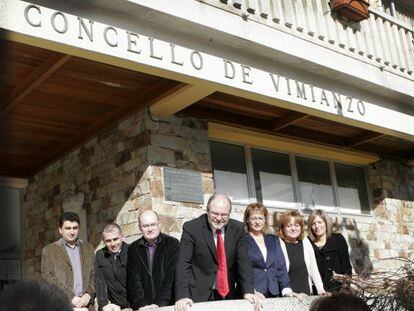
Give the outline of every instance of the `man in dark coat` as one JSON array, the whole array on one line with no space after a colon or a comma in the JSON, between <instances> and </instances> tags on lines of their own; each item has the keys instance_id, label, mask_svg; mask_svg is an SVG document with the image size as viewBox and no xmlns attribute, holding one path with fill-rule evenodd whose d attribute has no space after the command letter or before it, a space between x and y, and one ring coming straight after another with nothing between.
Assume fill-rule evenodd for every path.
<instances>
[{"instance_id":1,"label":"man in dark coat","mask_svg":"<svg viewBox=\"0 0 414 311\"><path fill-rule=\"evenodd\" d=\"M255 295L252 280L252 266L248 254L243 223L229 218L231 211L231 202L229 198L223 195L216 194L211 197L207 204L207 213L184 224L180 245L180 253L176 273L176 299L175 310L180 311L188 310L193 303L213 300L243 298L251 302L257 311L260 307L259 297ZM236 292L236 282L238 287Z\"/></svg>"},{"instance_id":2,"label":"man in dark coat","mask_svg":"<svg viewBox=\"0 0 414 311\"><path fill-rule=\"evenodd\" d=\"M123 237L121 229L119 225L115 223L111 223L106 225L102 233L102 239L105 244L104 248L97 251L95 261L95 285L99 311L107 311L120 308L124 311L132 311L128 307L126 288L126 275L127 253L128 245L123 241Z\"/></svg>"},{"instance_id":3,"label":"man in dark coat","mask_svg":"<svg viewBox=\"0 0 414 311\"><path fill-rule=\"evenodd\" d=\"M177 239L166 234L161 233L158 215L154 211L148 210L141 213L138 219L139 227L142 233L142 237L130 245L128 249L127 272L127 292L130 305L134 310L148 308L158 307L170 305L174 303L174 286L175 272L179 249L179 243Z\"/></svg>"}]
</instances>

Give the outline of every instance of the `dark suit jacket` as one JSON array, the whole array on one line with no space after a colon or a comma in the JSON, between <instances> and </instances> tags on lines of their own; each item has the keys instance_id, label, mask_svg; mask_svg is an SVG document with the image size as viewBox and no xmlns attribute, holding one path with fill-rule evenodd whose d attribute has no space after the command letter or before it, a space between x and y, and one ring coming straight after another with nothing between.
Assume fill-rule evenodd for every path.
<instances>
[{"instance_id":1,"label":"dark suit jacket","mask_svg":"<svg viewBox=\"0 0 414 311\"><path fill-rule=\"evenodd\" d=\"M63 239L59 239L59 240L43 248L41 262L41 273L43 279L57 286L63 290L69 299L70 302L73 299L74 295L73 289L74 283L72 267L69 256L63 243ZM92 297L91 304L95 295L94 280L94 251L91 244L80 241L80 256L82 268L82 278L84 291Z\"/></svg>"},{"instance_id":2,"label":"dark suit jacket","mask_svg":"<svg viewBox=\"0 0 414 311\"><path fill-rule=\"evenodd\" d=\"M265 261L259 247L250 234L246 234L249 255L253 266L253 279L254 289L268 297L274 297L279 296L284 288L290 287L290 282L289 278L283 253L280 245L280 241L278 237L274 235L265 235L264 239L267 251L267 260Z\"/></svg>"},{"instance_id":3,"label":"dark suit jacket","mask_svg":"<svg viewBox=\"0 0 414 311\"><path fill-rule=\"evenodd\" d=\"M162 306L172 305L174 302L174 281L176 265L179 251L179 241L175 238L165 234L161 233L159 237L159 241L155 250L153 261L152 272L149 269L147 248L142 237L131 244L128 248L127 271L127 294L130 305L134 310L146 305L155 304Z\"/></svg>"},{"instance_id":4,"label":"dark suit jacket","mask_svg":"<svg viewBox=\"0 0 414 311\"><path fill-rule=\"evenodd\" d=\"M349 275L352 274L352 268L350 261L347 242L341 234L337 233L333 233L327 240L324 246L320 249L312 242L314 249L319 271L324 285L325 290L332 292L340 290L341 283L333 280L333 271L340 274L345 274Z\"/></svg>"},{"instance_id":5,"label":"dark suit jacket","mask_svg":"<svg viewBox=\"0 0 414 311\"><path fill-rule=\"evenodd\" d=\"M126 276L127 254L128 244L123 242L119 256L119 263L120 263L118 271L114 271L114 255L105 247L97 251L95 261L95 283L98 306L98 310L101 311L103 306L107 305L109 301L123 308L125 308L129 306L127 299L126 286Z\"/></svg>"},{"instance_id":6,"label":"dark suit jacket","mask_svg":"<svg viewBox=\"0 0 414 311\"><path fill-rule=\"evenodd\" d=\"M185 223L183 227L183 231L180 244L180 253L176 273L176 300L183 298L190 298L195 302L199 302L208 301L212 295L213 287L217 277L218 264L216 250L213 233L207 219L207 215L205 214L197 218ZM236 281L242 294L254 292L252 281L252 266L248 255L243 224L237 220L230 219L225 229L225 246L227 262L229 286L230 291L228 297L231 299L238 298L236 294Z\"/></svg>"}]
</instances>

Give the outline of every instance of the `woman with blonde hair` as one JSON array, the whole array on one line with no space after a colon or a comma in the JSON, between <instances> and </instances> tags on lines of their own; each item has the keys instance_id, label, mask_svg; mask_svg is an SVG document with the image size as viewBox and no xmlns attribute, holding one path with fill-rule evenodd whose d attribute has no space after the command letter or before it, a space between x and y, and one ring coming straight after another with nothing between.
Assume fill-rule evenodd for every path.
<instances>
[{"instance_id":1,"label":"woman with blonde hair","mask_svg":"<svg viewBox=\"0 0 414 311\"><path fill-rule=\"evenodd\" d=\"M264 297L293 296L293 292L290 286L289 278L287 272L284 257L281 249L280 242L278 237L269 233L268 216L268 212L265 206L259 203L254 203L247 206L244 215L244 222L249 256L251 260L253 269L253 283L255 291L263 295Z\"/></svg>"},{"instance_id":2,"label":"woman with blonde hair","mask_svg":"<svg viewBox=\"0 0 414 311\"><path fill-rule=\"evenodd\" d=\"M319 270L325 289L330 292L339 291L342 285L340 282L333 280L333 273L351 275L352 273L352 268L349 257L348 246L344 237L339 233L332 233L332 225L329 216L323 211L318 209L311 213L308 219L308 231L309 237L313 242L313 246Z\"/></svg>"},{"instance_id":3,"label":"woman with blonde hair","mask_svg":"<svg viewBox=\"0 0 414 311\"><path fill-rule=\"evenodd\" d=\"M301 214L297 211L289 211L282 214L279 219L280 226L279 229L278 234L282 241L281 245L290 279L292 290L297 293L303 296L312 294L312 283L314 284L318 294L322 295L326 294L318 268L313 248L311 242L305 237L304 230L304 222Z\"/></svg>"}]
</instances>

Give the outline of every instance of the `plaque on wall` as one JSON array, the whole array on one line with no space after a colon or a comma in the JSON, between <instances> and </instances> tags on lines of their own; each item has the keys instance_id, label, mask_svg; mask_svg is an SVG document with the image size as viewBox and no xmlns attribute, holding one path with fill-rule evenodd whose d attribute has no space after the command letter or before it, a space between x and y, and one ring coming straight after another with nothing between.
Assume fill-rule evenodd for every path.
<instances>
[{"instance_id":1,"label":"plaque on wall","mask_svg":"<svg viewBox=\"0 0 414 311\"><path fill-rule=\"evenodd\" d=\"M163 171L164 173L164 187L165 199L171 201L187 202L194 203L198 203L203 204L204 202L203 198L202 183L201 173L188 170L164 167Z\"/></svg>"}]
</instances>

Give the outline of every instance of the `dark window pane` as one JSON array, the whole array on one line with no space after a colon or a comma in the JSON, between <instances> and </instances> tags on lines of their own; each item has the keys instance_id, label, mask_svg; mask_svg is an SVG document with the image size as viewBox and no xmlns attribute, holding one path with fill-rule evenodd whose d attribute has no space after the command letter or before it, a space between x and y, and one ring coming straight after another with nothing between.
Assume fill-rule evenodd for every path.
<instances>
[{"instance_id":1,"label":"dark window pane","mask_svg":"<svg viewBox=\"0 0 414 311\"><path fill-rule=\"evenodd\" d=\"M255 149L252 149L252 158L256 191L257 199L265 204L275 205L279 202L294 202L294 196L289 158L289 155Z\"/></svg>"},{"instance_id":2,"label":"dark window pane","mask_svg":"<svg viewBox=\"0 0 414 311\"><path fill-rule=\"evenodd\" d=\"M339 199L341 208L345 208L368 213L370 211L364 171L362 167L347 165L343 164L335 163L335 171L338 187Z\"/></svg>"},{"instance_id":3,"label":"dark window pane","mask_svg":"<svg viewBox=\"0 0 414 311\"><path fill-rule=\"evenodd\" d=\"M246 167L245 163L244 148L241 146L218 142L210 142L212 163L216 192L228 195L233 200L243 203L249 203L249 198Z\"/></svg>"},{"instance_id":4,"label":"dark window pane","mask_svg":"<svg viewBox=\"0 0 414 311\"><path fill-rule=\"evenodd\" d=\"M317 160L299 157L296 157L296 162L299 182L302 198L302 202L309 206L334 206L333 190L329 168L329 163L326 161Z\"/></svg>"}]
</instances>

